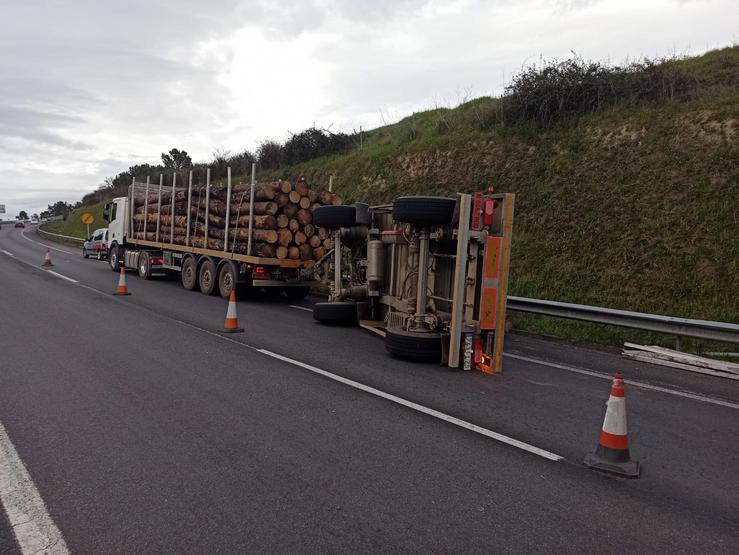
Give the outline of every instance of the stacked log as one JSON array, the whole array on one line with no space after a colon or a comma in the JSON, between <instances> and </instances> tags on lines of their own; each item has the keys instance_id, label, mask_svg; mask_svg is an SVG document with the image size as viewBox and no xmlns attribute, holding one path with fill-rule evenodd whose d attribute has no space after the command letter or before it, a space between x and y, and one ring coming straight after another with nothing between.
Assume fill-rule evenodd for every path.
<instances>
[{"instance_id":1,"label":"stacked log","mask_svg":"<svg viewBox=\"0 0 739 555\"><path fill-rule=\"evenodd\" d=\"M313 211L320 206L342 204L340 195L326 191L312 191L303 177L294 182L280 181L255 184L254 201L250 216L250 183L240 183L233 186L229 203L227 187L213 185L208 193L204 186L193 186L189 212L188 211L187 190L176 190L173 199L171 190L153 193L134 195L134 238L156 241L158 228L158 242L186 245L188 221L190 226L190 246L223 251L226 237L226 217L228 211L228 252L247 254L251 222L252 256L309 261L321 259L333 246L327 229L312 225Z\"/></svg>"}]
</instances>

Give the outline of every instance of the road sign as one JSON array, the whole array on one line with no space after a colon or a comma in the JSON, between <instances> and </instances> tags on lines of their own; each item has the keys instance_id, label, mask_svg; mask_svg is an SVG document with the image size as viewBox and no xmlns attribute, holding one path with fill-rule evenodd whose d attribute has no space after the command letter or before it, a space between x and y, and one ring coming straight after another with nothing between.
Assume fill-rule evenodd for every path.
<instances>
[{"instance_id":1,"label":"road sign","mask_svg":"<svg viewBox=\"0 0 739 555\"><path fill-rule=\"evenodd\" d=\"M4 214L5 213L6 213L5 205L4 204L0 204L0 213Z\"/></svg>"},{"instance_id":2,"label":"road sign","mask_svg":"<svg viewBox=\"0 0 739 555\"><path fill-rule=\"evenodd\" d=\"M88 225L92 224L94 222L94 218L92 214L88 213L84 213L81 218L82 222Z\"/></svg>"}]
</instances>

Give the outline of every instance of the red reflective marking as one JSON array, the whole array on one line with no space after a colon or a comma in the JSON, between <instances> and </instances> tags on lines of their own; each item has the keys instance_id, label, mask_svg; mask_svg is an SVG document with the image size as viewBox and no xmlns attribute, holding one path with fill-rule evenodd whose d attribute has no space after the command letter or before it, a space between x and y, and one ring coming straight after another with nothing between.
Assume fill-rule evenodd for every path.
<instances>
[{"instance_id":1,"label":"red reflective marking","mask_svg":"<svg viewBox=\"0 0 739 555\"><path fill-rule=\"evenodd\" d=\"M611 434L602 430L599 442L603 447L614 449L624 450L628 449L628 435L619 435Z\"/></svg>"}]
</instances>

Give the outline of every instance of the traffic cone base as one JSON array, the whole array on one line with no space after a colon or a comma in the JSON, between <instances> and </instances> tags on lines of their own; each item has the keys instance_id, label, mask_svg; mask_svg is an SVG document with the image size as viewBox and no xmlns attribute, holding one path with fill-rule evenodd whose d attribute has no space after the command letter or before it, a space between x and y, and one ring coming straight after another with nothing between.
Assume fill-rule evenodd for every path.
<instances>
[{"instance_id":1,"label":"traffic cone base","mask_svg":"<svg viewBox=\"0 0 739 555\"><path fill-rule=\"evenodd\" d=\"M221 331L225 333L237 333L244 332L243 328L239 327L236 309L236 298L235 291L232 290L229 297L228 307L223 329Z\"/></svg>"},{"instance_id":2,"label":"traffic cone base","mask_svg":"<svg viewBox=\"0 0 739 555\"><path fill-rule=\"evenodd\" d=\"M118 285L113 295L120 296L126 296L132 294L127 291L125 268L122 265L120 269L119 280Z\"/></svg>"},{"instance_id":3,"label":"traffic cone base","mask_svg":"<svg viewBox=\"0 0 739 555\"><path fill-rule=\"evenodd\" d=\"M612 473L623 476L634 478L638 477L640 473L640 462L631 460L628 443L624 382L623 374L615 374L609 399L606 404L607 408L598 444L594 452L587 455L584 460L584 464L592 469Z\"/></svg>"}]
</instances>

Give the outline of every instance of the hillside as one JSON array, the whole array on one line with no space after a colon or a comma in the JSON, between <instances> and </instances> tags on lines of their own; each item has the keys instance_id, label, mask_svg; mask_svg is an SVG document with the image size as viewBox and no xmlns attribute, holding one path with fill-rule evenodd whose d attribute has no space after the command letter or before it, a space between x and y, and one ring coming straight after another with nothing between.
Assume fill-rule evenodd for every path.
<instances>
[{"instance_id":1,"label":"hillside","mask_svg":"<svg viewBox=\"0 0 739 555\"><path fill-rule=\"evenodd\" d=\"M83 238L87 238L87 226L81 220L82 215L86 213L92 214L94 218L94 223L90 225L90 232L107 225L103 218L102 214L105 202L104 201L90 205L82 206L73 210L64 221L52 222L43 225L43 230L53 233L74 237Z\"/></svg>"},{"instance_id":2,"label":"hillside","mask_svg":"<svg viewBox=\"0 0 739 555\"><path fill-rule=\"evenodd\" d=\"M327 183L332 174L335 188L347 201L384 202L403 194L451 195L457 191L470 192L492 185L498 190L517 194L511 269L511 294L702 319L739 322L737 306L737 222L739 190L739 48L732 47L673 64L707 85L687 99L622 104L543 128L531 125L497 126L481 131L475 122L484 121L500 100L483 97L455 108L418 113L397 123L368 132L363 150L262 173L261 178L305 176L309 182ZM635 332L517 314L514 325L538 332L618 343Z\"/></svg>"}]
</instances>

